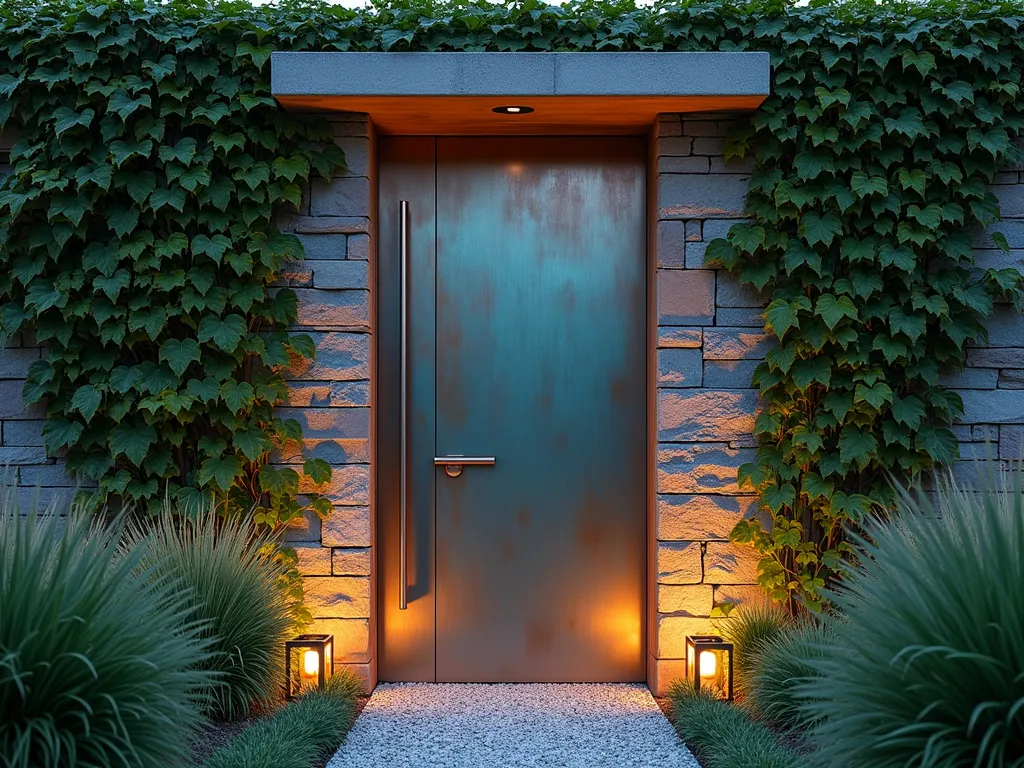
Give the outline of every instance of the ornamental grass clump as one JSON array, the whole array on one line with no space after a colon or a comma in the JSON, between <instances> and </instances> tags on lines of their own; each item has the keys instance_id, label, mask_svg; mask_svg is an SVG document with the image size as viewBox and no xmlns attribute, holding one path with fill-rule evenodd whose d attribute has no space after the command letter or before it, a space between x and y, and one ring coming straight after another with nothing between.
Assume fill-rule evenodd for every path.
<instances>
[{"instance_id":1,"label":"ornamental grass clump","mask_svg":"<svg viewBox=\"0 0 1024 768\"><path fill-rule=\"evenodd\" d=\"M754 720L742 709L705 693L697 693L690 684L677 682L670 688L669 695L672 705L674 724L680 736L701 758L701 765L707 768L810 768L804 758L782 743L762 724Z\"/></svg>"},{"instance_id":2,"label":"ornamental grass clump","mask_svg":"<svg viewBox=\"0 0 1024 768\"><path fill-rule=\"evenodd\" d=\"M773 639L786 633L793 624L793 620L785 610L776 604L765 602L742 608L735 617L723 622L722 635L734 645L736 664L736 685L738 696L743 697L747 695L756 669L756 663L762 648Z\"/></svg>"},{"instance_id":3,"label":"ornamental grass clump","mask_svg":"<svg viewBox=\"0 0 1024 768\"><path fill-rule=\"evenodd\" d=\"M903 493L897 519L868 525L860 562L834 599L844 618L829 621L835 629L820 658L807 660L819 674L804 686L807 715L817 721L812 736L823 768L922 766L933 768L1018 768L1024 764L1024 490L1019 469L999 477L993 469L976 490L946 482L937 490L934 501Z\"/></svg>"},{"instance_id":4,"label":"ornamental grass clump","mask_svg":"<svg viewBox=\"0 0 1024 768\"><path fill-rule=\"evenodd\" d=\"M203 720L200 714L212 675L204 666L207 643L182 596L181 584L147 566L144 550L120 551L118 527L91 526L75 509L65 519L51 509L21 519L16 498L0 489L0 762L7 768L73 768L77 766L151 768L170 768L187 764L190 740Z\"/></svg>"},{"instance_id":5,"label":"ornamental grass clump","mask_svg":"<svg viewBox=\"0 0 1024 768\"><path fill-rule=\"evenodd\" d=\"M350 671L342 669L334 675L323 690L312 690L270 716L257 722L219 749L203 763L203 768L304 768L323 763L338 747L351 727L356 715L356 701L363 693L363 685Z\"/></svg>"},{"instance_id":6,"label":"ornamental grass clump","mask_svg":"<svg viewBox=\"0 0 1024 768\"><path fill-rule=\"evenodd\" d=\"M792 624L788 629L762 642L757 649L753 659L746 689L745 704L763 720L778 728L792 730L807 725L803 687L817 675L809 660L821 658L825 651L821 647L831 639L831 631L819 623Z\"/></svg>"},{"instance_id":7,"label":"ornamental grass clump","mask_svg":"<svg viewBox=\"0 0 1024 768\"><path fill-rule=\"evenodd\" d=\"M209 642L210 652L201 666L215 674L218 684L212 692L207 709L209 716L228 719L247 715L255 705L278 697L282 683L284 643L293 626L291 617L295 602L282 587L283 568L274 558L273 541L267 536L255 534L252 526L234 519L227 520L206 509L187 517L176 516L168 509L151 523L133 526L129 536L130 546L145 544L144 567L162 577L174 576L180 580L184 596L197 619L203 623L203 635Z\"/></svg>"}]
</instances>

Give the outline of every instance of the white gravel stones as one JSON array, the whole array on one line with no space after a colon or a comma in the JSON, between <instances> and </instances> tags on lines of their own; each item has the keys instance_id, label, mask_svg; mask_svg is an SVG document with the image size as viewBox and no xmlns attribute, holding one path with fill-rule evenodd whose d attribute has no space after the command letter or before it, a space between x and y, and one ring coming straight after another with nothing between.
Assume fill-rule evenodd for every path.
<instances>
[{"instance_id":1,"label":"white gravel stones","mask_svg":"<svg viewBox=\"0 0 1024 768\"><path fill-rule=\"evenodd\" d=\"M348 737L326 768L398 768L427 766L509 768L547 766L591 768L616 767L700 768L696 760L684 747L644 684L431 684L381 684L374 692Z\"/></svg>"}]
</instances>

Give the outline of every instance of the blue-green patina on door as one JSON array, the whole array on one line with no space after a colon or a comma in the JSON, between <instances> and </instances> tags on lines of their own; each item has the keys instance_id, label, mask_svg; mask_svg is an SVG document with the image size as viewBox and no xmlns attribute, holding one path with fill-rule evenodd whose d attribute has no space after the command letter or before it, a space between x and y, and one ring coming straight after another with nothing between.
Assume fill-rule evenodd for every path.
<instances>
[{"instance_id":1,"label":"blue-green patina on door","mask_svg":"<svg viewBox=\"0 0 1024 768\"><path fill-rule=\"evenodd\" d=\"M644 141L631 138L421 138L383 140L380 201L380 398L386 409L398 367L394 360L395 275L400 271L399 225L387 223L407 201L409 349L408 365L406 610L399 610L400 510L395 502L394 448L401 446L401 424L386 416L380 420L380 674L383 679L432 679L440 681L622 681L643 679L646 533L646 246ZM453 456L477 457L482 463L446 468Z\"/></svg>"}]
</instances>

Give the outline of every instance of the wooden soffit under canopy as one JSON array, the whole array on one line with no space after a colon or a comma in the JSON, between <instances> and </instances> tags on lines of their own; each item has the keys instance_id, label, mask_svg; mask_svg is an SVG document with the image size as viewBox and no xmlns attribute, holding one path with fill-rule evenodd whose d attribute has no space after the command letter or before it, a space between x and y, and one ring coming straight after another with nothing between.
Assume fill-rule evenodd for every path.
<instances>
[{"instance_id":1,"label":"wooden soffit under canopy","mask_svg":"<svg viewBox=\"0 0 1024 768\"><path fill-rule=\"evenodd\" d=\"M271 93L286 108L297 111L340 111L368 113L380 133L402 135L590 134L646 134L659 113L753 111L770 94L770 62L768 52L652 53L337 53L274 52L271 61ZM531 109L513 113L493 111L510 106Z\"/></svg>"}]
</instances>

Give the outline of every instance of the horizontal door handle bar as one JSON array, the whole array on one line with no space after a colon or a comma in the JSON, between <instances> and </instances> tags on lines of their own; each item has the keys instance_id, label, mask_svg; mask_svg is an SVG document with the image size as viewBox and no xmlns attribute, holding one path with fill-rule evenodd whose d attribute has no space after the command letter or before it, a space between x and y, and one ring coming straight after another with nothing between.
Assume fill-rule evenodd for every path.
<instances>
[{"instance_id":1,"label":"horizontal door handle bar","mask_svg":"<svg viewBox=\"0 0 1024 768\"><path fill-rule=\"evenodd\" d=\"M434 462L435 466L444 466L446 474L451 477L457 477L462 474L463 467L468 465L475 466L495 465L495 457L483 457L451 456L435 457Z\"/></svg>"}]
</instances>

